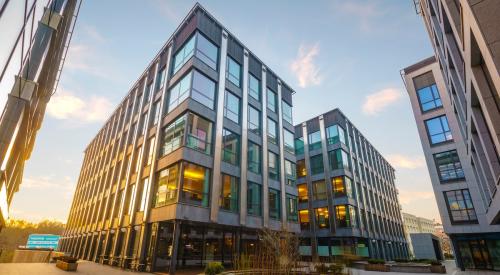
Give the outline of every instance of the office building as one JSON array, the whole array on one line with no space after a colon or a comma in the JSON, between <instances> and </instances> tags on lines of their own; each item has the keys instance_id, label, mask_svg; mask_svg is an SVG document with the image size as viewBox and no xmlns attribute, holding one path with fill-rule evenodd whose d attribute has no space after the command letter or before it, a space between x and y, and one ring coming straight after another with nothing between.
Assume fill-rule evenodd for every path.
<instances>
[{"instance_id":1,"label":"office building","mask_svg":"<svg viewBox=\"0 0 500 275\"><path fill-rule=\"evenodd\" d=\"M0 29L1 43L8 51L0 52L0 128L0 232L9 216L9 207L22 182L25 163L30 157L35 143L37 133L41 126L44 116L46 107L51 97L56 91L67 51L80 6L81 0L19 1L8 1L0 1Z\"/></svg>"},{"instance_id":2,"label":"office building","mask_svg":"<svg viewBox=\"0 0 500 275\"><path fill-rule=\"evenodd\" d=\"M444 79L440 65L433 56L418 63L403 69L402 73L409 96L432 184L445 233L450 237L458 267L462 269L491 269L500 270L500 225L492 224L488 213L491 206L491 198L488 194L488 186L485 186L478 171L481 167L475 157L470 158L472 153L471 140L463 139L466 135L457 115L458 110L455 106L456 94L450 93L448 89L449 81Z\"/></svg>"},{"instance_id":3,"label":"office building","mask_svg":"<svg viewBox=\"0 0 500 275\"><path fill-rule=\"evenodd\" d=\"M200 5L196 4L136 82L100 131L87 147L66 230L63 235L61 249L79 258L139 270L175 272L176 268L202 266L211 261L218 261L228 265L240 253L253 254L258 246L258 230L265 228L299 232L295 170L294 140L292 118L292 100L293 90Z\"/></svg>"},{"instance_id":4,"label":"office building","mask_svg":"<svg viewBox=\"0 0 500 275\"><path fill-rule=\"evenodd\" d=\"M395 172L393 168L340 110L335 109L295 126L295 147L297 159L297 183L299 207L299 219L302 232L300 251L303 256L314 258L333 258L337 257L360 258L382 258L387 259L408 258L407 247L395 183Z\"/></svg>"},{"instance_id":5,"label":"office building","mask_svg":"<svg viewBox=\"0 0 500 275\"><path fill-rule=\"evenodd\" d=\"M431 233L409 233L410 239L412 245L412 251L414 259L428 259L442 261L444 258L439 238L435 235Z\"/></svg>"},{"instance_id":6,"label":"office building","mask_svg":"<svg viewBox=\"0 0 500 275\"><path fill-rule=\"evenodd\" d=\"M428 233L432 234L435 233L434 221L426 218L420 217L407 213L402 212L403 218L405 233L406 238L408 242L410 253L415 256L414 252L411 239L410 234L415 233Z\"/></svg>"}]
</instances>

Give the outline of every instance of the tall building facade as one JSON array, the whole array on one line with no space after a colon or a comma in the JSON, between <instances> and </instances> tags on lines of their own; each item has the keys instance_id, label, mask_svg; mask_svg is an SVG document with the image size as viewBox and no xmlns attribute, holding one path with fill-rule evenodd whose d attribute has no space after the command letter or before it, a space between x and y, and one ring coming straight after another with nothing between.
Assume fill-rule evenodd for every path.
<instances>
[{"instance_id":1,"label":"tall building facade","mask_svg":"<svg viewBox=\"0 0 500 275\"><path fill-rule=\"evenodd\" d=\"M420 10L434 50L436 59L439 64L451 105L466 147L466 161L470 162L482 195L487 203L486 214L487 222L492 225L500 224L500 196L497 191L500 184L500 30L500 3L496 0L475 1L471 0L421 0L420 5Z\"/></svg>"},{"instance_id":2,"label":"tall building facade","mask_svg":"<svg viewBox=\"0 0 500 275\"><path fill-rule=\"evenodd\" d=\"M299 218L301 229L301 242L300 251L303 256L326 258L337 257L365 257L391 259L408 257L408 249L404 233L403 223L394 180L395 176L393 168L344 115L340 110L335 109L295 126L295 145L297 160L297 183L299 207Z\"/></svg>"},{"instance_id":3,"label":"tall building facade","mask_svg":"<svg viewBox=\"0 0 500 275\"><path fill-rule=\"evenodd\" d=\"M294 140L292 118L292 89L230 33L200 5L196 4L134 85L114 113L87 148L66 229L62 239L62 249L80 258L132 269L173 272L178 268L204 265L208 262L218 261L228 264L240 253L253 253L258 245L257 230L265 228L299 232L295 170Z\"/></svg>"},{"instance_id":4,"label":"tall building facade","mask_svg":"<svg viewBox=\"0 0 500 275\"><path fill-rule=\"evenodd\" d=\"M415 233L427 233L434 234L436 230L435 229L435 224L434 220L427 219L422 217L418 217L414 215L407 213L403 213L403 219L406 239L407 239L410 251L412 255L415 255L414 252L410 234Z\"/></svg>"},{"instance_id":5,"label":"tall building facade","mask_svg":"<svg viewBox=\"0 0 500 275\"><path fill-rule=\"evenodd\" d=\"M410 99L437 203L445 233L450 237L458 266L462 269L470 268L475 269L491 269L500 270L500 225L491 223L488 213L492 201L487 192L489 187L482 180L477 170L479 167L475 157L471 158L471 141L462 138L466 135L463 130L457 114L459 112L452 101L456 100L456 94L448 92L447 88L450 83L443 78L441 66L433 56L418 63L403 69L402 73Z\"/></svg>"},{"instance_id":6,"label":"tall building facade","mask_svg":"<svg viewBox=\"0 0 500 275\"><path fill-rule=\"evenodd\" d=\"M37 133L41 126L44 116L46 107L51 97L55 93L73 31L81 2L80 0L61 0L35 1L0 1L0 29L2 49L0 53L0 222L0 231L9 217L9 207L22 182L25 162L29 159L34 146Z\"/></svg>"}]
</instances>

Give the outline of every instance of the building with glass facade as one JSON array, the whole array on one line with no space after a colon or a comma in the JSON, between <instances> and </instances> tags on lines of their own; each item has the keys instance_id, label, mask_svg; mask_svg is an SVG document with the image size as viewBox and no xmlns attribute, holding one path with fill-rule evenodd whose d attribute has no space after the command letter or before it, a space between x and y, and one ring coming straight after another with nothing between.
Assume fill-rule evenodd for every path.
<instances>
[{"instance_id":1,"label":"building with glass facade","mask_svg":"<svg viewBox=\"0 0 500 275\"><path fill-rule=\"evenodd\" d=\"M299 232L295 167L294 128L292 122L292 89L230 33L200 5L196 4L178 28L136 82L101 130L87 147L67 226L61 241L61 250L83 259L139 270L174 272L176 268L202 266L211 261L230 263L238 253L253 253L258 245L257 230L266 228Z\"/></svg>"},{"instance_id":2,"label":"building with glass facade","mask_svg":"<svg viewBox=\"0 0 500 275\"><path fill-rule=\"evenodd\" d=\"M500 270L500 225L491 223L489 213L492 202L488 192L488 186L481 178L481 174L477 171L485 172L475 156L471 156L472 152L478 153L470 140L465 139L467 135L463 130L460 120L460 112L455 106L458 94L447 90L451 80L443 78L442 67L433 56L418 63L404 69L402 73L410 99L428 168L444 231L450 238L458 267L462 269L487 269ZM485 154L479 157L486 158Z\"/></svg>"},{"instance_id":3,"label":"building with glass facade","mask_svg":"<svg viewBox=\"0 0 500 275\"><path fill-rule=\"evenodd\" d=\"M344 115L340 110L335 109L295 126L295 148L297 160L297 180L299 219L301 230L300 253L306 257L330 259L335 257L366 258L364 257L391 259L408 258L408 248L404 233L403 222L394 182L395 176L393 168L348 119Z\"/></svg>"}]
</instances>

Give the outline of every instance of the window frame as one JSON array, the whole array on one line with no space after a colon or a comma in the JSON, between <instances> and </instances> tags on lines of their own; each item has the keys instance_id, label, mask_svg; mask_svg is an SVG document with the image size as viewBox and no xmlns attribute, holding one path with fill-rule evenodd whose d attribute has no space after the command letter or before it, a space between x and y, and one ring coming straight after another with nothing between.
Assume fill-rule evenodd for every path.
<instances>
[{"instance_id":1,"label":"window frame","mask_svg":"<svg viewBox=\"0 0 500 275\"><path fill-rule=\"evenodd\" d=\"M436 83L423 87L419 88L416 92L416 96L419 103L419 107L422 114L426 113L443 108L443 105L440 93ZM422 100L420 96L420 92L426 88L430 88L432 99L433 100L423 103ZM423 104L429 103L430 102L434 102L434 105L436 100L439 100L441 105L433 107L433 108L425 110L423 108ZM434 91L433 86L437 92L438 98L434 98Z\"/></svg>"},{"instance_id":2,"label":"window frame","mask_svg":"<svg viewBox=\"0 0 500 275\"><path fill-rule=\"evenodd\" d=\"M225 91L224 100L224 117L232 121L237 124L240 124L241 112L241 98L236 95L230 91L226 89ZM230 97L231 98L237 100L237 110L232 110L233 106L228 105Z\"/></svg>"},{"instance_id":3,"label":"window frame","mask_svg":"<svg viewBox=\"0 0 500 275\"><path fill-rule=\"evenodd\" d=\"M454 141L452 132L446 114L442 114L444 115L441 115L424 120L424 123L429 143L431 146L435 146L452 142ZM447 128L449 129L448 131L444 131L436 134L431 134L429 130L428 122L433 121L431 120L439 119L439 122L441 126L441 130L445 130L443 126L444 126L442 122L442 118L446 119ZM443 141L434 143L432 140L432 136L436 136L439 135L444 135L445 139L446 140ZM449 132L451 137L450 139L446 139L447 138L446 133Z\"/></svg>"},{"instance_id":4,"label":"window frame","mask_svg":"<svg viewBox=\"0 0 500 275\"><path fill-rule=\"evenodd\" d=\"M235 59L228 55L227 54L226 67L226 79L237 87L241 88L242 77L242 65L238 63ZM238 76L236 76L233 74L232 74L230 70L231 64L234 64L238 66L239 72ZM238 83L236 83L234 82L236 78ZM235 79L230 78L232 77L235 78Z\"/></svg>"},{"instance_id":5,"label":"window frame","mask_svg":"<svg viewBox=\"0 0 500 275\"><path fill-rule=\"evenodd\" d=\"M473 202L469 189L465 188L466 189L459 189L453 190L443 191L443 195L445 200L448 213L451 224L455 225L466 224L478 224L478 219ZM456 210L452 210L450 204L447 193L454 192L459 192L463 199L465 205L465 201L464 191L466 191L470 200L471 208L460 209ZM466 211L469 218L469 220L457 221L454 220L453 216L452 211ZM473 210L475 217L475 219L470 219L470 216L469 211ZM455 198L457 197L455 194Z\"/></svg>"},{"instance_id":6,"label":"window frame","mask_svg":"<svg viewBox=\"0 0 500 275\"><path fill-rule=\"evenodd\" d=\"M465 178L465 173L461 164L460 158L456 149L452 149L454 150L442 151L444 152L435 153L433 154L433 158L435 166L440 182L443 183L459 181L463 181L467 178ZM460 177L451 178L447 179L443 179L442 174L442 172L438 163L438 161L444 159L444 158L437 159L440 157L437 155L445 155L443 154L448 154L447 159L451 159L456 158L459 167L457 167L457 162L452 162L445 164L448 165L453 165L453 173L458 174L457 170L461 170L462 176ZM451 155L454 151L455 155L456 156L451 156ZM448 172L451 169L447 169Z\"/></svg>"}]
</instances>

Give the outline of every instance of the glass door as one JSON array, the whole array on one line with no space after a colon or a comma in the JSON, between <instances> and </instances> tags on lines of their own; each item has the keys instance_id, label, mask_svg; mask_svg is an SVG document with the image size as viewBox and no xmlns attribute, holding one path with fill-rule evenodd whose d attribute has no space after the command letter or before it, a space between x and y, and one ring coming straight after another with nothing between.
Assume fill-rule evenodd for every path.
<instances>
[{"instance_id":1,"label":"glass door","mask_svg":"<svg viewBox=\"0 0 500 275\"><path fill-rule=\"evenodd\" d=\"M484 240L481 240L477 241L471 241L469 242L473 259L474 263L476 269L492 269L492 266L490 261L489 260L489 254Z\"/></svg>"}]
</instances>

